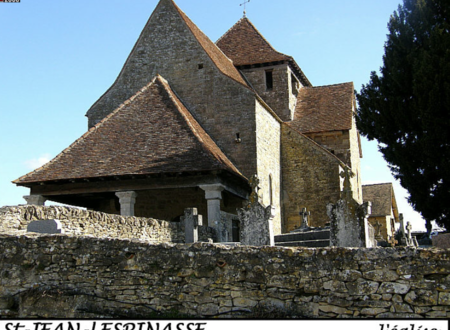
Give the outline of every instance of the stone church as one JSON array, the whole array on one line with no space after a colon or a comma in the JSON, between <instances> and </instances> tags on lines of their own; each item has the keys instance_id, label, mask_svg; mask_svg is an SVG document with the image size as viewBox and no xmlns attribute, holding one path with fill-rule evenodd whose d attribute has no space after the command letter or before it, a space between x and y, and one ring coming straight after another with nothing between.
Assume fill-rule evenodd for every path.
<instances>
[{"instance_id":1,"label":"stone church","mask_svg":"<svg viewBox=\"0 0 450 330\"><path fill-rule=\"evenodd\" d=\"M103 212L178 221L187 207L196 207L209 226L214 227L224 214L234 214L248 198L250 190L249 179L256 174L259 179L259 199L266 206L272 205L275 234L289 232L301 225L300 211L304 208L310 211L309 226L324 227L329 220L326 213L326 204L336 202L340 197L343 181L341 174L347 168L351 169L353 198L359 203L363 201L360 174L361 145L353 114L356 106L353 82L324 86L313 86L292 57L275 50L246 16L242 18L214 44L172 0L160 0L150 17L118 76L111 86L92 106L87 112L89 130L47 164L15 180L14 184L31 188L28 203L41 204L49 200Z\"/></svg>"}]
</instances>

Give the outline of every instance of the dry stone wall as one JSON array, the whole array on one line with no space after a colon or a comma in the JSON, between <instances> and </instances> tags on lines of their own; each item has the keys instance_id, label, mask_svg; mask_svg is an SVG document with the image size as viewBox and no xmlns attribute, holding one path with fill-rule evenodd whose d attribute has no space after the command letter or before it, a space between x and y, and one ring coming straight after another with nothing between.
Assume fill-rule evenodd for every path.
<instances>
[{"instance_id":1,"label":"dry stone wall","mask_svg":"<svg viewBox=\"0 0 450 330\"><path fill-rule=\"evenodd\" d=\"M352 248L297 248L230 246L205 243L185 244L151 244L126 240L56 235L36 235L10 236L2 234L0 240L0 315L6 317L146 317L150 312L174 310L200 317L228 317L249 316L248 312L263 306L283 310L298 317L341 318L450 318L450 255L448 250L399 248L358 249Z\"/></svg>"},{"instance_id":2,"label":"dry stone wall","mask_svg":"<svg viewBox=\"0 0 450 330\"><path fill-rule=\"evenodd\" d=\"M184 226L178 222L176 223L148 218L131 217L127 217L71 207L55 206L46 206L25 205L21 206L12 206L0 208L0 233L21 234L26 232L28 224L34 221L47 220L59 220L62 226L63 233L67 235L84 236L91 236L101 238L109 238L134 239L150 243L179 242L184 242ZM206 241L214 236L211 228L205 227L200 227L200 241Z\"/></svg>"}]
</instances>

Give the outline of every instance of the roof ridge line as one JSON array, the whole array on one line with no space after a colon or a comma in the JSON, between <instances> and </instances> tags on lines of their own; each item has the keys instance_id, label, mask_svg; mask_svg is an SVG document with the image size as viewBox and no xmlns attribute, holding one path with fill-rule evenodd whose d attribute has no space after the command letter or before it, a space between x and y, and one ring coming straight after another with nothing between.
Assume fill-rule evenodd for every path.
<instances>
[{"instance_id":1,"label":"roof ridge line","mask_svg":"<svg viewBox=\"0 0 450 330\"><path fill-rule=\"evenodd\" d=\"M378 183L366 184L362 184L362 186L367 186L382 185L393 185L392 182L385 182L383 183Z\"/></svg>"},{"instance_id":2,"label":"roof ridge line","mask_svg":"<svg viewBox=\"0 0 450 330\"><path fill-rule=\"evenodd\" d=\"M219 71L226 76L247 88L250 88L243 79L241 74L234 64L232 60L227 56L223 52L205 33L201 30L177 4L172 0L170 1L176 10L177 10L185 24L206 54L214 64ZM211 55L209 51L204 47L202 42L197 36L195 32L191 27L190 24L200 32L215 48L229 63L232 67L232 69L236 71L237 75L243 80L241 81L231 75L226 73L225 70L221 70L219 63L217 63Z\"/></svg>"},{"instance_id":3,"label":"roof ridge line","mask_svg":"<svg viewBox=\"0 0 450 330\"><path fill-rule=\"evenodd\" d=\"M292 56L282 53L276 50L271 44L254 25L247 17L242 18L245 19L255 31L270 47L273 51L280 55L282 55L288 57L292 60L293 58Z\"/></svg>"},{"instance_id":4,"label":"roof ridge line","mask_svg":"<svg viewBox=\"0 0 450 330\"><path fill-rule=\"evenodd\" d=\"M243 18L240 18L237 22L233 24L233 26L228 29L223 35L216 40L215 44L216 44L223 38L238 24L246 17L241 17Z\"/></svg>"},{"instance_id":5,"label":"roof ridge line","mask_svg":"<svg viewBox=\"0 0 450 330\"><path fill-rule=\"evenodd\" d=\"M350 84L354 85L354 82L352 81L348 81L350 82L347 82L331 84L316 86L306 86L302 88L312 88L310 89L317 88L330 87L343 85Z\"/></svg>"}]
</instances>

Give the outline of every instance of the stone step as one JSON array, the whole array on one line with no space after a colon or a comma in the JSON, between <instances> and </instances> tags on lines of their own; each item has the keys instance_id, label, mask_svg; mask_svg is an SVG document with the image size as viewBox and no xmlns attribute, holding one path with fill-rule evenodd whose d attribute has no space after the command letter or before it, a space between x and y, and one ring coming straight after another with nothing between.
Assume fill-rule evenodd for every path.
<instances>
[{"instance_id":1,"label":"stone step","mask_svg":"<svg viewBox=\"0 0 450 330\"><path fill-rule=\"evenodd\" d=\"M275 241L276 243L287 242L306 241L323 240L329 240L330 238L330 230L326 229L324 230L318 230L303 232L297 232L278 235L275 236Z\"/></svg>"},{"instance_id":2,"label":"stone step","mask_svg":"<svg viewBox=\"0 0 450 330\"><path fill-rule=\"evenodd\" d=\"M297 241L277 242L275 244L276 246L293 247L325 247L330 246L330 240L328 239L323 239L321 240L317 240Z\"/></svg>"}]
</instances>

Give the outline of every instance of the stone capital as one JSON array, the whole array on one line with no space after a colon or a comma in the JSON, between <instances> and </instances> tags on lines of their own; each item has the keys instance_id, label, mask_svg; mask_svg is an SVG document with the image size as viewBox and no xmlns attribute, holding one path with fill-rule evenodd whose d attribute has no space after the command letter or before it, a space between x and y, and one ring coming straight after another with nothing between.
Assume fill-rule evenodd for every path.
<instances>
[{"instance_id":1,"label":"stone capital","mask_svg":"<svg viewBox=\"0 0 450 330\"><path fill-rule=\"evenodd\" d=\"M41 195L26 195L22 197L26 200L26 201L28 205L35 205L44 206L45 202L47 199Z\"/></svg>"},{"instance_id":2,"label":"stone capital","mask_svg":"<svg viewBox=\"0 0 450 330\"><path fill-rule=\"evenodd\" d=\"M208 185L201 185L199 186L201 189L205 191L205 197L207 200L212 199L222 199L222 192L225 188L225 186L221 184L210 184Z\"/></svg>"},{"instance_id":3,"label":"stone capital","mask_svg":"<svg viewBox=\"0 0 450 330\"><path fill-rule=\"evenodd\" d=\"M134 203L137 196L137 193L133 191L124 191L122 192L116 192L115 194L119 199L119 200L122 204L122 200L124 202L128 202L128 203L132 202Z\"/></svg>"},{"instance_id":4,"label":"stone capital","mask_svg":"<svg viewBox=\"0 0 450 330\"><path fill-rule=\"evenodd\" d=\"M120 214L123 216L134 216L134 205L136 201L137 193L133 191L124 191L122 192L117 192L115 193L118 198L119 198L120 208Z\"/></svg>"}]
</instances>

